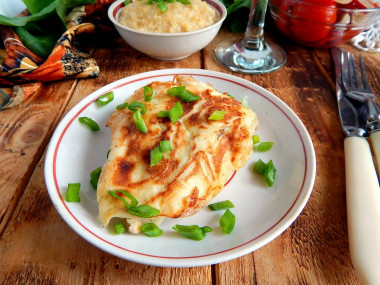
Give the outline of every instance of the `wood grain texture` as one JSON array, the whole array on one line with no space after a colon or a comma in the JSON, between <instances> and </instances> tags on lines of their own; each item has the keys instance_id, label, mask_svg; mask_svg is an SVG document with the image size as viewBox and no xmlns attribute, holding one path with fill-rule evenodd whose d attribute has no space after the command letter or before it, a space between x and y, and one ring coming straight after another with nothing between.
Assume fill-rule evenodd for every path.
<instances>
[{"instance_id":1,"label":"wood grain texture","mask_svg":"<svg viewBox=\"0 0 380 285\"><path fill-rule=\"evenodd\" d=\"M0 188L0 233L6 225L9 218L19 199L22 194L37 163L41 157L46 147L54 129L76 85L76 81L68 81L60 83L44 84L35 94L14 108L6 110L0 112L0 175L1 179Z\"/></svg>"},{"instance_id":2,"label":"wood grain texture","mask_svg":"<svg viewBox=\"0 0 380 285\"><path fill-rule=\"evenodd\" d=\"M160 61L147 57L132 49L120 39L100 44L95 49L93 54L99 65L101 72L99 78L76 81L71 80L47 84L36 94L16 108L0 112L0 220L0 284L213 284L217 285L232 284L359 284L349 257L346 220L343 140L334 93L334 73L330 55L327 49L310 50L294 44L275 32L269 34L267 39L277 41L287 51L288 61L283 68L271 74L259 75L243 75L228 71L215 62L212 50L222 39L239 36L222 29L215 40L203 50L183 60L177 61ZM291 107L305 125L313 141L317 159L317 174L313 192L305 208L293 224L273 241L254 252L235 259L215 265L191 268L163 268L138 264L112 256L94 247L71 230L58 215L48 196L43 177L44 154L48 142L56 125L67 112L83 98L99 88L114 81L138 73L167 68L197 68L220 71L242 77L267 89ZM364 58L367 64L367 73L374 91L380 94L380 84L378 80L380 55L365 53ZM358 54L354 49L347 45L342 46Z\"/></svg>"}]
</instances>

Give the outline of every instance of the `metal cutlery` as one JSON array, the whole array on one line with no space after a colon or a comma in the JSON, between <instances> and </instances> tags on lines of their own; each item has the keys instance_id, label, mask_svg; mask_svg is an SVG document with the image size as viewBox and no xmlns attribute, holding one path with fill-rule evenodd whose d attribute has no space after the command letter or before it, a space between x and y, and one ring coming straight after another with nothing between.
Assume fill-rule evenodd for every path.
<instances>
[{"instance_id":1,"label":"metal cutlery","mask_svg":"<svg viewBox=\"0 0 380 285\"><path fill-rule=\"evenodd\" d=\"M380 177L380 110L374 100L376 96L372 91L369 85L366 74L363 60L361 56L359 57L361 78L359 77L356 66L354 56L350 53L342 50L342 59L341 63L342 73L342 83L348 97L358 101L364 103L367 109L367 121L366 128L369 133L369 137L371 141L377 167L378 174Z\"/></svg>"},{"instance_id":2,"label":"metal cutlery","mask_svg":"<svg viewBox=\"0 0 380 285\"><path fill-rule=\"evenodd\" d=\"M334 60L336 80L336 91L339 113L342 126L345 137L344 141L346 184L347 216L349 244L351 259L360 280L365 284L380 284L380 191L379 182L373 161L370 147L366 137L367 133L366 129L368 113L366 103L356 102L349 99L345 94L343 87L343 83L348 81L344 68L344 55L342 50L334 47L331 51Z\"/></svg>"}]
</instances>

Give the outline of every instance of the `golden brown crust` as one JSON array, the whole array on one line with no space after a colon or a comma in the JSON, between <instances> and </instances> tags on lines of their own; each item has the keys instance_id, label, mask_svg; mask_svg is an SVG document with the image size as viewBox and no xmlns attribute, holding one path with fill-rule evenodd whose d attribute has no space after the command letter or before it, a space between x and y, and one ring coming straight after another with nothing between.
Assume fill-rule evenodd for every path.
<instances>
[{"instance_id":1,"label":"golden brown crust","mask_svg":"<svg viewBox=\"0 0 380 285\"><path fill-rule=\"evenodd\" d=\"M175 76L174 81L170 82L152 82L150 86L154 92L152 101L144 102L143 88L138 89L126 102L138 101L146 104L147 110L143 117L149 131L146 135L137 130L132 117L132 112L127 109L116 110L106 123L111 129L111 150L100 177L98 187L99 219L105 226L113 216L129 218L134 218L129 215L120 201L111 197L107 194L107 190L127 190L138 199L139 204L148 204L161 210L160 216L175 218L189 216L195 214L220 192L227 181L233 170L241 168L246 162L253 149L251 137L258 125L256 114L232 98L213 89L211 85L197 81L187 76ZM176 97L170 97L166 92L168 88L185 85L189 91L198 95L202 99L190 103L180 102L183 109L183 115L179 121L172 123L170 119L156 117L159 111L170 109L180 100ZM150 167L150 152L163 140L170 140L172 149L169 153L165 153L164 159L154 166ZM227 111L221 121L212 121L207 118L216 110Z\"/></svg>"}]
</instances>

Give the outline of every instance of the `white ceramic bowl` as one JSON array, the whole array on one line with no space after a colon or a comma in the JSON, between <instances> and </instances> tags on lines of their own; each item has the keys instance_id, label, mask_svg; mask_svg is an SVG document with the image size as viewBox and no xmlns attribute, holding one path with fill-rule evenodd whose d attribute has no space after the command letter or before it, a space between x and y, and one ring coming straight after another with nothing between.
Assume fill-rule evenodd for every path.
<instances>
[{"instance_id":1,"label":"white ceramic bowl","mask_svg":"<svg viewBox=\"0 0 380 285\"><path fill-rule=\"evenodd\" d=\"M138 31L127 27L118 23L118 19L124 0L117 0L109 7L108 16L113 23L120 36L131 46L137 50L153 58L164 60L175 60L184 58L200 50L209 44L214 38L218 32L227 14L225 6L218 0L203 0L205 1L219 12L220 18L218 22L208 27L198 30L189 32L177 33L158 33Z\"/></svg>"}]
</instances>

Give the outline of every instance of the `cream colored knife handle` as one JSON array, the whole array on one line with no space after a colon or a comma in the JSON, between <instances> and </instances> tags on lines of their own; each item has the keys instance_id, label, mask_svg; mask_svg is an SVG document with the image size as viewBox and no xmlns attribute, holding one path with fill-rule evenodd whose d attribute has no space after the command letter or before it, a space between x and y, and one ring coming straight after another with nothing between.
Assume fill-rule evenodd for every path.
<instances>
[{"instance_id":1,"label":"cream colored knife handle","mask_svg":"<svg viewBox=\"0 0 380 285\"><path fill-rule=\"evenodd\" d=\"M368 141L364 138L360 137L347 137L344 142L346 173L346 187L347 209L348 232L350 252L352 262L360 280L364 284L372 284L376 285L380 284L380 188Z\"/></svg>"},{"instance_id":2,"label":"cream colored knife handle","mask_svg":"<svg viewBox=\"0 0 380 285\"><path fill-rule=\"evenodd\" d=\"M378 131L372 132L369 137L370 137L372 147L376 163L377 172L379 177L380 177L380 130Z\"/></svg>"}]
</instances>

